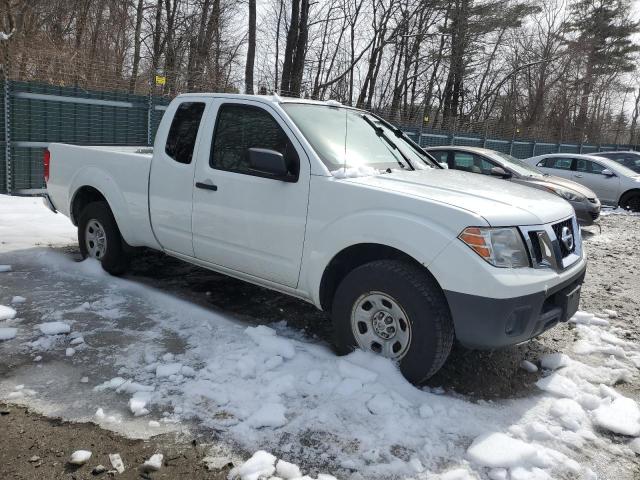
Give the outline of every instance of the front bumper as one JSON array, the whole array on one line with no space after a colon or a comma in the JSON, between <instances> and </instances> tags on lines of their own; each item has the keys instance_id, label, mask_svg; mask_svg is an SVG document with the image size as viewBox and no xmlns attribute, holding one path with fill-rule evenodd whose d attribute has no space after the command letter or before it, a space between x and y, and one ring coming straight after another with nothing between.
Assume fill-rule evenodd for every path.
<instances>
[{"instance_id":1,"label":"front bumper","mask_svg":"<svg viewBox=\"0 0 640 480\"><path fill-rule=\"evenodd\" d=\"M456 336L459 342L467 348L492 349L521 343L537 336L560 322L566 322L578 310L580 291L580 287L584 280L586 269L586 263L568 279L546 291L517 297L500 299L485 297L445 290L444 292L448 302L454 323Z\"/></svg>"},{"instance_id":2,"label":"front bumper","mask_svg":"<svg viewBox=\"0 0 640 480\"><path fill-rule=\"evenodd\" d=\"M588 200L584 202L570 202L574 208L578 222L582 226L589 226L593 224L600 216L601 206L600 202L595 203L589 202Z\"/></svg>"}]
</instances>

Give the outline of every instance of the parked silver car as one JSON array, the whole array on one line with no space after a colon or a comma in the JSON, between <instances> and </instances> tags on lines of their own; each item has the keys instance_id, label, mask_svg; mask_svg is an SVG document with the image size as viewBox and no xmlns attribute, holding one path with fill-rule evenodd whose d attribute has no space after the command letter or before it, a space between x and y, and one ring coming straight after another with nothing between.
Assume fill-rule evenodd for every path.
<instances>
[{"instance_id":1,"label":"parked silver car","mask_svg":"<svg viewBox=\"0 0 640 480\"><path fill-rule=\"evenodd\" d=\"M594 191L600 199L602 204L631 210L636 212L640 211L640 175L615 161L600 156L558 153L538 156L525 160L530 165L534 166L544 172L578 182Z\"/></svg>"},{"instance_id":2,"label":"parked silver car","mask_svg":"<svg viewBox=\"0 0 640 480\"><path fill-rule=\"evenodd\" d=\"M597 153L597 156L610 159L615 161L620 164L640 174L640 152L632 151L615 151L611 152L601 152Z\"/></svg>"},{"instance_id":3,"label":"parked silver car","mask_svg":"<svg viewBox=\"0 0 640 480\"><path fill-rule=\"evenodd\" d=\"M522 161L504 153L477 147L454 146L426 147L426 151L442 164L447 164L450 169L464 170L469 172L495 176L517 183L552 192L567 200L573 206L580 224L586 226L590 225L599 218L601 205L599 200L594 192L578 183L565 179L548 175Z\"/></svg>"}]
</instances>

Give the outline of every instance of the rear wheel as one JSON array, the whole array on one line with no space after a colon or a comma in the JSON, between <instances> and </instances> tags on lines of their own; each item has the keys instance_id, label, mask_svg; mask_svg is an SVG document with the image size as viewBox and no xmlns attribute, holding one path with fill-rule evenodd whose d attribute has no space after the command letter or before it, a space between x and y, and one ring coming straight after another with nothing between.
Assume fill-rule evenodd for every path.
<instances>
[{"instance_id":1,"label":"rear wheel","mask_svg":"<svg viewBox=\"0 0 640 480\"><path fill-rule=\"evenodd\" d=\"M621 199L620 204L621 208L635 212L640 212L640 192L633 192L626 195Z\"/></svg>"},{"instance_id":2,"label":"rear wheel","mask_svg":"<svg viewBox=\"0 0 640 480\"><path fill-rule=\"evenodd\" d=\"M421 383L437 372L448 358L453 342L454 332L448 304L440 287L427 271L420 267L407 262L392 260L381 260L366 264L355 269L346 276L339 286L334 297L332 312L334 331L334 343L338 354L348 354L356 348L371 351L397 362L405 378L414 383Z\"/></svg>"},{"instance_id":3,"label":"rear wheel","mask_svg":"<svg viewBox=\"0 0 640 480\"><path fill-rule=\"evenodd\" d=\"M119 275L125 272L129 264L129 257L125 249L125 245L112 212L106 202L91 202L83 209L78 219L78 241L83 258L90 257L100 261L104 270L114 275Z\"/></svg>"}]
</instances>

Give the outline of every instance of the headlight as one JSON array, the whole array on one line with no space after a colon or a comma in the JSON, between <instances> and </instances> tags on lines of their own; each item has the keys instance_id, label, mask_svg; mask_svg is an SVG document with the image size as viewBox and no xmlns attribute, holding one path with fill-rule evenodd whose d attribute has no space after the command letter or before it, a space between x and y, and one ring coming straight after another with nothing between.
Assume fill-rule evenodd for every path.
<instances>
[{"instance_id":1,"label":"headlight","mask_svg":"<svg viewBox=\"0 0 640 480\"><path fill-rule=\"evenodd\" d=\"M581 202L586 200L586 197L572 190L557 186L552 187L548 186L546 188L551 192L556 194L569 201Z\"/></svg>"},{"instance_id":2,"label":"headlight","mask_svg":"<svg viewBox=\"0 0 640 480\"><path fill-rule=\"evenodd\" d=\"M513 227L501 227L497 228L485 227L468 227L457 237L487 262L497 267L508 268L521 268L530 266L527 251L521 236L517 228Z\"/></svg>"}]
</instances>

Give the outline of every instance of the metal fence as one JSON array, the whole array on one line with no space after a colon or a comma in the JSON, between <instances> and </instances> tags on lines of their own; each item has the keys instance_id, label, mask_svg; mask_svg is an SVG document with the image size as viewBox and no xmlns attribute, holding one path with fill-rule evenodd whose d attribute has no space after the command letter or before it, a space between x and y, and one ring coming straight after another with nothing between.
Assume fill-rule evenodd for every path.
<instances>
[{"instance_id":1,"label":"metal fence","mask_svg":"<svg viewBox=\"0 0 640 480\"><path fill-rule=\"evenodd\" d=\"M43 151L50 142L61 142L81 145L152 145L156 130L170 97L150 94L144 95L106 90L102 91L88 90L75 86L59 86L37 82L27 82L4 79L0 99L0 193L19 194L40 194L44 186L42 161ZM423 146L450 145L479 146L508 153L518 158L523 158L548 153L588 153L633 148L627 145L604 145L556 143L517 138L498 138L475 134L435 131L428 128L417 127L413 124L400 126Z\"/></svg>"}]
</instances>

